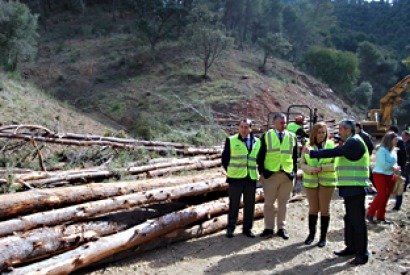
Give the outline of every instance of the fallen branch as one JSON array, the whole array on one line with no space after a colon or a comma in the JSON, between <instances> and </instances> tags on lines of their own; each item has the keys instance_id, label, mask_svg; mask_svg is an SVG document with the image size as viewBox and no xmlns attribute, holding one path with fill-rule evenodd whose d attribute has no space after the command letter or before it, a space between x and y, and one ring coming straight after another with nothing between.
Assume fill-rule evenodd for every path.
<instances>
[{"instance_id":1,"label":"fallen branch","mask_svg":"<svg viewBox=\"0 0 410 275\"><path fill-rule=\"evenodd\" d=\"M157 152L169 152L171 151L182 154L186 151L189 154L216 154L221 153L221 148L201 148L197 149L185 144L175 143L169 142L149 141L111 137L107 137L92 135L86 135L70 133L65 134L53 132L43 126L35 125L10 125L8 126L0 127L0 138L17 139L21 139L27 141L31 141L32 138L36 141L77 146L109 146L115 148L132 149L136 150L140 149ZM21 132L21 129L27 129L31 132ZM35 130L39 130L36 133Z\"/></svg>"}]
</instances>

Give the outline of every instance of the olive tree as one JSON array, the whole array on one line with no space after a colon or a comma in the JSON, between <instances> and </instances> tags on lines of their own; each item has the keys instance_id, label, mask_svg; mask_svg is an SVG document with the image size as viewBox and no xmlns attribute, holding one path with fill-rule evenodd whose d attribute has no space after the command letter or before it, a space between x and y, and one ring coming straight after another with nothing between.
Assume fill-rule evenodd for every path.
<instances>
[{"instance_id":1,"label":"olive tree","mask_svg":"<svg viewBox=\"0 0 410 275\"><path fill-rule=\"evenodd\" d=\"M292 46L288 40L281 35L283 34L277 33L274 34L270 32L266 35L266 37L258 39L258 43L259 45L262 49L264 53L263 62L261 66L261 70L264 71L265 69L266 63L269 57L273 57L282 58L286 56L291 50Z\"/></svg>"},{"instance_id":2,"label":"olive tree","mask_svg":"<svg viewBox=\"0 0 410 275\"><path fill-rule=\"evenodd\" d=\"M192 50L195 55L200 58L203 63L204 73L204 78L208 78L208 70L213 65L215 60L219 58L223 52L233 47L233 38L226 35L219 29L219 18L213 14L205 7L198 7L192 11L190 16L191 24L188 26L186 39L187 47Z\"/></svg>"}]
</instances>

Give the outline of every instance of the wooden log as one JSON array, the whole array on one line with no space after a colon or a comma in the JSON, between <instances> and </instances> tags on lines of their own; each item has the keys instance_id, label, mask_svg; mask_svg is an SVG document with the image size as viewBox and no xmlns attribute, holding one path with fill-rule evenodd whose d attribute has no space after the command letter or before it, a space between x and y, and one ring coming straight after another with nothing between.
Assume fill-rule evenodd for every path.
<instances>
[{"instance_id":1,"label":"wooden log","mask_svg":"<svg viewBox=\"0 0 410 275\"><path fill-rule=\"evenodd\" d=\"M189 147L184 150L184 154L187 155L191 155L208 154L218 154L222 153L222 148L218 147L212 148L203 148Z\"/></svg>"},{"instance_id":2,"label":"wooden log","mask_svg":"<svg viewBox=\"0 0 410 275\"><path fill-rule=\"evenodd\" d=\"M221 200L216 202L211 202L203 205L192 207L151 220L121 232L105 237L100 238L94 242L90 242L75 249L58 255L46 260L23 267L14 269L11 274L22 274L26 275L31 274L68 274L74 271L99 261L111 255L115 254L151 240L194 222L205 218L210 215L218 215L228 210L228 200Z\"/></svg>"},{"instance_id":3,"label":"wooden log","mask_svg":"<svg viewBox=\"0 0 410 275\"><path fill-rule=\"evenodd\" d=\"M0 170L0 174L24 174L33 172L34 171L29 169L17 168L11 167L9 168L1 168Z\"/></svg>"},{"instance_id":4,"label":"wooden log","mask_svg":"<svg viewBox=\"0 0 410 275\"><path fill-rule=\"evenodd\" d=\"M109 199L101 200L72 206L45 212L42 212L18 218L0 222L0 236L6 236L14 232L27 230L45 225L54 225L61 224L65 222L81 221L102 214L150 203L164 201L175 200L183 197L201 195L215 191L227 190L228 186L223 177L218 179L192 184L187 184L175 187L162 188L121 196L114 197Z\"/></svg>"},{"instance_id":5,"label":"wooden log","mask_svg":"<svg viewBox=\"0 0 410 275\"><path fill-rule=\"evenodd\" d=\"M47 128L40 125L8 125L6 126L0 127L0 132L5 133L11 133L16 134L20 132L20 134L22 129L26 129L30 130L30 133L22 133L24 134L33 135L33 133L37 135L44 136L61 139L69 139L89 141L105 141L117 143L130 144L149 146L166 146L180 148L184 148L190 146L185 144L171 142L151 141L139 140L123 138L109 137L94 135L86 134L66 133L62 133L54 132ZM39 130L36 134L33 130Z\"/></svg>"},{"instance_id":6,"label":"wooden log","mask_svg":"<svg viewBox=\"0 0 410 275\"><path fill-rule=\"evenodd\" d=\"M15 181L21 180L24 181L32 181L50 178L52 177L61 176L73 175L81 173L85 173L101 171L101 169L95 168L93 169L78 169L63 171L52 172L48 171L46 172L36 171L32 171L29 173L21 174L17 174L17 172L14 176Z\"/></svg>"},{"instance_id":7,"label":"wooden log","mask_svg":"<svg viewBox=\"0 0 410 275\"><path fill-rule=\"evenodd\" d=\"M18 184L29 184L33 187L42 187L53 183L64 182L89 182L96 178L120 178L120 175L134 175L148 172L149 177L156 176L160 176L172 172L195 170L199 170L204 168L209 168L216 167L221 165L220 160L202 160L199 158L194 158L190 159L180 159L182 160L175 159L171 162L154 165L149 165L137 167L131 167L127 169L123 168L115 170L93 170L87 169L68 172L55 173L35 173L18 176L16 176L14 181L18 187ZM180 167L173 169L169 172L166 170L162 170L153 175L149 173L150 170L157 170L161 168L166 168L168 167Z\"/></svg>"},{"instance_id":8,"label":"wooden log","mask_svg":"<svg viewBox=\"0 0 410 275\"><path fill-rule=\"evenodd\" d=\"M116 233L146 221L148 219L156 218L174 211L180 210L184 208L186 204L180 203L170 203L165 205L151 205L145 208L139 208L128 211L119 212L109 215L100 217L88 222L69 225L60 225L52 227L38 228L22 234L17 234L0 239L0 270L36 260L49 257L67 250L73 249L86 242L95 240L101 237Z\"/></svg>"},{"instance_id":9,"label":"wooden log","mask_svg":"<svg viewBox=\"0 0 410 275\"><path fill-rule=\"evenodd\" d=\"M140 253L167 246L174 243L184 241L195 238L199 238L207 235L216 233L221 230L225 229L227 226L227 214L213 217L197 225L177 229L163 236L161 236L149 242L143 243L142 244L125 251L115 254L104 259L83 269L84 272L88 272L88 268L96 268L111 263L126 259L127 258L134 257ZM263 204L256 204L255 207L254 219L258 219L263 217ZM243 223L243 212L241 209L238 216L238 225Z\"/></svg>"},{"instance_id":10,"label":"wooden log","mask_svg":"<svg viewBox=\"0 0 410 275\"><path fill-rule=\"evenodd\" d=\"M168 244L189 239L202 237L206 235L212 234L224 229L227 228L228 222L228 214L215 217L198 225L183 229L178 229L164 236L159 239L162 247L162 244ZM263 217L263 204L256 204L255 207L254 219L257 219ZM240 210L237 225L243 224L243 210Z\"/></svg>"},{"instance_id":11,"label":"wooden log","mask_svg":"<svg viewBox=\"0 0 410 275\"><path fill-rule=\"evenodd\" d=\"M166 174L170 174L183 171L197 170L201 170L221 166L221 160L219 159L217 160L198 162L190 165L173 167L161 169L151 171L147 171L148 177L160 176Z\"/></svg>"},{"instance_id":12,"label":"wooden log","mask_svg":"<svg viewBox=\"0 0 410 275\"><path fill-rule=\"evenodd\" d=\"M212 160L220 158L219 153L214 155L204 156L199 156L188 158L165 158L153 159L149 160L148 165L141 165L141 163L130 163L126 164L124 169L118 169L117 172L124 173L132 174L136 174L152 170L179 165L183 165L187 164L194 163L201 160ZM82 169L77 168L71 170L61 171L47 172L43 172L28 170L17 169L5 170L0 170L0 173L14 174L14 179L17 180L30 181L37 180L66 175L73 175L83 173L96 172L105 170L103 166L99 166L97 167Z\"/></svg>"},{"instance_id":13,"label":"wooden log","mask_svg":"<svg viewBox=\"0 0 410 275\"><path fill-rule=\"evenodd\" d=\"M17 133L22 129L27 129L31 131L35 130L39 130L46 133L47 134L51 133L51 130L43 126L37 125L10 125L8 126L4 126L0 128L0 131L4 131L14 129L13 133Z\"/></svg>"},{"instance_id":14,"label":"wooden log","mask_svg":"<svg viewBox=\"0 0 410 275\"><path fill-rule=\"evenodd\" d=\"M10 219L14 217L48 209L57 208L64 206L83 203L89 201L97 200L144 191L151 190L156 188L177 186L183 184L194 183L207 180L212 181L221 177L221 172L211 172L205 174L181 176L177 178L170 178L150 179L142 181L129 181L105 183L95 183L71 187L62 187L50 189L32 190L24 192L4 194L0 194L0 220Z\"/></svg>"},{"instance_id":15,"label":"wooden log","mask_svg":"<svg viewBox=\"0 0 410 275\"><path fill-rule=\"evenodd\" d=\"M129 174L137 174L159 169L164 168L170 167L181 166L198 163L205 161L208 159L205 157L201 157L199 158L194 158L170 159L167 161L158 163L135 167L131 167L127 170ZM191 169L194 170L196 169Z\"/></svg>"},{"instance_id":16,"label":"wooden log","mask_svg":"<svg viewBox=\"0 0 410 275\"><path fill-rule=\"evenodd\" d=\"M80 180L86 181L92 179L101 177L106 178L119 177L120 172L118 171L114 171L104 170L106 171L102 171L86 172L81 173L66 175L60 175L53 177L40 180L37 180L29 181L29 184L33 187L42 187L49 184L54 183L65 181L66 182L70 182L74 181L78 182Z\"/></svg>"}]
</instances>

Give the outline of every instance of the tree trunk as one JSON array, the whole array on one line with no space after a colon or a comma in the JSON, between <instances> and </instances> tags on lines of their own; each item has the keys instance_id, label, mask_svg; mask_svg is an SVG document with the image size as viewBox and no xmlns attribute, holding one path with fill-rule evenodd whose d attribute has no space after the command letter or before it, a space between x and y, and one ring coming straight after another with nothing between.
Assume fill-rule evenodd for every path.
<instances>
[{"instance_id":1,"label":"tree trunk","mask_svg":"<svg viewBox=\"0 0 410 275\"><path fill-rule=\"evenodd\" d=\"M37 190L32 190L24 192L4 194L0 195L0 220L8 219L37 211L42 211L49 209L58 208L64 206L83 203L89 201L105 199L111 197L160 188L168 187L191 183L193 186L195 182L200 182L206 180L212 182L221 177L221 173L206 173L208 174L194 176L190 175L172 179L168 178L158 179L152 179L141 181L131 181L108 183L94 183L86 185Z\"/></svg>"},{"instance_id":2,"label":"tree trunk","mask_svg":"<svg viewBox=\"0 0 410 275\"><path fill-rule=\"evenodd\" d=\"M207 154L205 155L212 154L217 154L222 152L222 150L218 148L203 148L189 147L184 150L184 155L194 155Z\"/></svg>"},{"instance_id":3,"label":"tree trunk","mask_svg":"<svg viewBox=\"0 0 410 275\"><path fill-rule=\"evenodd\" d=\"M201 162L194 164L183 166L174 167L149 171L148 172L148 177L161 176L159 175L170 174L177 172L195 170L201 170L209 168L217 167L221 166L221 160L212 160L214 161Z\"/></svg>"},{"instance_id":4,"label":"tree trunk","mask_svg":"<svg viewBox=\"0 0 410 275\"><path fill-rule=\"evenodd\" d=\"M204 168L211 168L221 166L221 160L207 160L207 157L200 157L202 158L182 159L174 159L166 163L162 163L154 165L147 165L138 167L122 168L116 170L99 170L102 168L69 171L45 173L34 172L30 174L26 174L19 176L15 176L14 181L14 185L20 187L24 185L30 185L30 187L43 187L55 183L68 182L77 183L79 182L84 183L92 181L96 179L104 179L115 178L120 179L121 175L136 175L144 173L149 177L157 176L161 176L167 173L194 170L200 170ZM150 170L156 170L151 174ZM170 169L169 167L175 167Z\"/></svg>"},{"instance_id":5,"label":"tree trunk","mask_svg":"<svg viewBox=\"0 0 410 275\"><path fill-rule=\"evenodd\" d=\"M100 217L90 222L73 224L74 225L60 225L53 227L38 228L21 234L17 234L0 239L0 271L16 265L50 257L61 252L75 248L86 242L93 241L101 237L116 233L146 221L148 219L156 218L174 211L180 210L184 208L186 204L180 203L171 203L169 204L155 205L124 212L119 212L105 216Z\"/></svg>"},{"instance_id":6,"label":"tree trunk","mask_svg":"<svg viewBox=\"0 0 410 275\"><path fill-rule=\"evenodd\" d=\"M203 182L191 184L186 184L181 186L156 189L146 192L140 192L133 194L115 197L109 199L91 202L45 212L42 212L18 218L0 222L0 236L6 236L14 232L26 230L45 225L54 225L61 224L65 222L71 222L85 220L91 217L123 209L127 209L144 204L163 201L175 200L183 197L201 195L215 191L227 190L228 186L223 177L209 182Z\"/></svg>"},{"instance_id":7,"label":"tree trunk","mask_svg":"<svg viewBox=\"0 0 410 275\"><path fill-rule=\"evenodd\" d=\"M40 20L39 20L43 28L43 30L47 32L47 20L46 5L46 1L44 0L37 0L37 3L40 14Z\"/></svg>"},{"instance_id":8,"label":"tree trunk","mask_svg":"<svg viewBox=\"0 0 410 275\"><path fill-rule=\"evenodd\" d=\"M116 22L116 16L117 4L117 0L113 0L112 3L112 18L113 22Z\"/></svg>"},{"instance_id":9,"label":"tree trunk","mask_svg":"<svg viewBox=\"0 0 410 275\"><path fill-rule=\"evenodd\" d=\"M90 242L75 249L61 254L49 259L24 267L14 269L12 274L22 274L27 275L27 273L40 274L67 274L101 260L107 257L143 243L147 242L194 222L205 218L211 215L217 215L227 211L228 207L228 199L208 203L198 206L192 207L151 220L121 232L105 237L100 238L94 242Z\"/></svg>"},{"instance_id":10,"label":"tree trunk","mask_svg":"<svg viewBox=\"0 0 410 275\"><path fill-rule=\"evenodd\" d=\"M162 169L162 168L175 167L187 165L193 165L191 164L201 163L206 160L202 158L192 159L185 158L183 159L172 159L167 162L164 162L156 164L152 164L136 167L130 167L127 171L131 174L137 174L150 171ZM207 162L206 162L206 164L212 164ZM216 165L218 165L217 162ZM220 161L219 164L220 166ZM196 169L191 169L194 170Z\"/></svg>"},{"instance_id":11,"label":"tree trunk","mask_svg":"<svg viewBox=\"0 0 410 275\"><path fill-rule=\"evenodd\" d=\"M142 252L149 251L161 247L165 247L173 243L190 239L202 237L211 234L215 233L226 228L227 226L227 215L222 215L210 219L200 224L187 228L182 228L178 229L158 238L146 243L140 245L131 249L119 253L106 258L89 267L94 267L104 265L122 260L126 258L133 257ZM257 219L263 217L263 204L256 204L255 209L254 218ZM241 209L238 218L238 224L242 224L243 220L243 214Z\"/></svg>"}]
</instances>

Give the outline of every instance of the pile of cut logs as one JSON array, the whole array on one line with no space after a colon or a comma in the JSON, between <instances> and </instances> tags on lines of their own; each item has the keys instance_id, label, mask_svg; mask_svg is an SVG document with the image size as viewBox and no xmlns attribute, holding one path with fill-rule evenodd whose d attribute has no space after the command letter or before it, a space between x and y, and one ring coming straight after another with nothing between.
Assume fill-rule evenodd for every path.
<instances>
[{"instance_id":1,"label":"pile of cut logs","mask_svg":"<svg viewBox=\"0 0 410 275\"><path fill-rule=\"evenodd\" d=\"M182 180L162 178L161 187L158 187L158 179L152 179L128 182L105 183L27 191L19 193L0 195L1 203L0 208L0 270L14 274L65 274L101 261L106 258L130 249L137 250L152 248L172 242L215 232L226 227L226 217L222 216L228 209L228 199L219 197L224 195L227 188L224 177L215 174L207 174L209 179L196 181L193 176L190 182L185 176ZM263 195L259 190L256 196L259 202L263 200ZM259 205L256 212L258 217L262 215L262 209ZM155 188L150 184L156 180Z\"/></svg>"},{"instance_id":2,"label":"pile of cut logs","mask_svg":"<svg viewBox=\"0 0 410 275\"><path fill-rule=\"evenodd\" d=\"M180 150L182 157L154 159L143 165L137 162L113 171L105 167L60 171L34 171L26 169L6 168L0 170L0 184L12 184L26 187L27 191L0 195L0 272L7 274L67 274L79 269L100 263L117 260L135 253L171 243L212 233L225 228L227 220L228 200L226 196L227 185L221 171L209 169L221 166L220 148L199 148L170 143L150 143L128 139L108 138L88 135L66 134L55 133L43 127L34 125L13 125L0 127L0 138L20 139L32 142L48 142L73 145L111 146L126 149L143 147L147 150L156 150L160 147L172 150ZM97 178L112 178L119 174L136 175L136 180L104 183L92 183ZM200 173L175 177L157 177L163 175L188 170L204 170ZM255 211L257 217L261 217L264 209L258 204ZM257 202L263 202L263 194L259 189L256 195Z\"/></svg>"}]
</instances>

